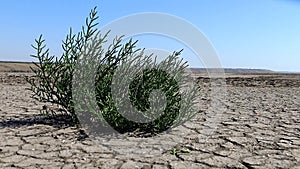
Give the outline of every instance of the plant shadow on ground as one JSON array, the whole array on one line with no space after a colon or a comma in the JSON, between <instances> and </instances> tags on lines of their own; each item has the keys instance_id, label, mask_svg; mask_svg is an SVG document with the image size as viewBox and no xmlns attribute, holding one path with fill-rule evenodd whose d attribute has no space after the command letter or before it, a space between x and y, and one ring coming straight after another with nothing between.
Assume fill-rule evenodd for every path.
<instances>
[{"instance_id":1,"label":"plant shadow on ground","mask_svg":"<svg viewBox=\"0 0 300 169\"><path fill-rule=\"evenodd\" d=\"M63 129L71 127L73 127L78 131L74 133L77 138L77 140L82 141L80 140L85 140L89 136L85 133L86 132L77 126L79 125L74 123L72 118L69 114L65 113L61 113L52 115L47 115L40 113L41 114L24 115L16 117L17 116L6 119L0 121L0 129L7 128L11 128L16 129L14 128L28 127L36 125L40 125L51 126L55 128L56 129Z\"/></svg>"},{"instance_id":2,"label":"plant shadow on ground","mask_svg":"<svg viewBox=\"0 0 300 169\"><path fill-rule=\"evenodd\" d=\"M38 114L36 115L25 115L21 117L11 118L6 120L0 121L0 128L16 128L24 126L44 125L47 125L52 126L56 128L61 128L75 126L72 123L70 116L65 114L57 115L54 116L56 117L48 117L42 114Z\"/></svg>"},{"instance_id":3,"label":"plant shadow on ground","mask_svg":"<svg viewBox=\"0 0 300 169\"><path fill-rule=\"evenodd\" d=\"M80 124L74 122L71 115L67 113L63 112L52 111L51 113L55 113L51 115L48 111L47 114L43 113L37 114L28 114L20 116L14 116L0 121L0 129L6 128L10 128L14 129L23 127L27 127L36 125L40 125L51 126L57 129L63 129L71 127L75 127L73 128L78 131L74 133L77 138L78 141L84 140L89 137L89 136L85 130L80 125ZM88 130L88 133L92 135L93 136L102 136L104 137L109 136L112 134L111 129L104 126L96 125L98 124L93 124L95 130ZM131 131L133 132L119 133L125 135L123 136L136 137L152 137L156 135L158 133L149 133L137 131ZM97 128L102 128L101 132L98 131Z\"/></svg>"}]
</instances>

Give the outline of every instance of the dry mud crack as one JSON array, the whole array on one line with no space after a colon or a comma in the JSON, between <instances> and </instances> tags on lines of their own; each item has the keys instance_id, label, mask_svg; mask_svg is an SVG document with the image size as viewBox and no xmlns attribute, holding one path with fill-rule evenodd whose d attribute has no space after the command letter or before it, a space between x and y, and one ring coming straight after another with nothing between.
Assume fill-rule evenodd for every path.
<instances>
[{"instance_id":1,"label":"dry mud crack","mask_svg":"<svg viewBox=\"0 0 300 169\"><path fill-rule=\"evenodd\" d=\"M64 117L55 120L47 119L39 114L44 104L30 98L31 92L24 89L29 86L24 82L23 77L30 75L27 73L0 73L0 168L111 168L210 168L300 168L300 75L257 75L253 76L241 75L231 75L226 80L227 95L223 98L219 98L226 109L221 117L219 126L212 135L204 136L202 131L205 127L203 122L207 117L208 105L210 100L207 96L209 79L203 76L198 78L200 85L207 86L202 90L203 95L199 109L204 110L203 114L198 115L188 122L169 133L163 134L159 137L149 138L129 138L122 140L107 139L101 142L96 142L89 138L80 139L82 135L78 129L67 125ZM178 151L175 155L170 153L171 149L187 150L187 152Z\"/></svg>"}]
</instances>

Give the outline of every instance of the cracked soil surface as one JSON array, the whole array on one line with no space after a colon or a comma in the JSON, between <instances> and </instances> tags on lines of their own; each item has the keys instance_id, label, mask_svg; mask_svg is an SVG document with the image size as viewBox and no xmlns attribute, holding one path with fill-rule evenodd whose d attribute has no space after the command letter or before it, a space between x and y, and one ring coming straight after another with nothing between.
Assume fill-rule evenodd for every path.
<instances>
[{"instance_id":1,"label":"cracked soil surface","mask_svg":"<svg viewBox=\"0 0 300 169\"><path fill-rule=\"evenodd\" d=\"M211 106L210 81L208 77L199 75L198 81L202 88L199 109L204 110L189 121L167 133L162 133L155 137L143 138L126 137L122 139L106 138L96 141L90 137L85 137L82 131L72 126L68 125L67 120L63 115L56 119L48 118L39 114L45 104L30 98L32 92L24 89L29 87L23 78L31 74L25 73L0 73L0 168L59 168L63 169L72 168L145 168L153 168L157 169L170 168L271 168L300 168L300 75L226 75L226 94L216 98L218 102L218 106ZM218 112L213 113L216 108Z\"/></svg>"}]
</instances>

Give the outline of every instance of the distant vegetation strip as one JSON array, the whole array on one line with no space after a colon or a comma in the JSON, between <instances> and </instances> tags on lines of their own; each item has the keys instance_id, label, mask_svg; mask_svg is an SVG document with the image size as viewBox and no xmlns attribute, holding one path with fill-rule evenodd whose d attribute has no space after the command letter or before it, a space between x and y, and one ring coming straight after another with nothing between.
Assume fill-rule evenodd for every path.
<instances>
[{"instance_id":1,"label":"distant vegetation strip","mask_svg":"<svg viewBox=\"0 0 300 169\"><path fill-rule=\"evenodd\" d=\"M208 71L212 73L219 73L221 72L233 74L277 74L277 73L284 74L289 74L293 72L278 72L270 70L264 69L256 69L236 68L226 68L222 69L216 68L190 68L191 72L197 74L204 73L208 73ZM34 67L35 66L32 62L12 61L0 61L0 72L31 72L31 71L30 67ZM300 74L296 72L295 74Z\"/></svg>"},{"instance_id":2,"label":"distant vegetation strip","mask_svg":"<svg viewBox=\"0 0 300 169\"><path fill-rule=\"evenodd\" d=\"M32 64L32 62L20 61L0 61L0 63L13 63L26 64Z\"/></svg>"},{"instance_id":3,"label":"distant vegetation strip","mask_svg":"<svg viewBox=\"0 0 300 169\"><path fill-rule=\"evenodd\" d=\"M30 67L34 67L34 64L31 62L18 62L12 61L14 62L10 61L0 61L0 72L31 72L31 71Z\"/></svg>"},{"instance_id":4,"label":"distant vegetation strip","mask_svg":"<svg viewBox=\"0 0 300 169\"><path fill-rule=\"evenodd\" d=\"M263 69L254 69L236 68L223 68L225 69L217 68L190 68L191 71L196 74L201 73L209 73L207 72L214 73L220 73L225 72L223 73L238 74L263 74L278 73L276 72L271 70Z\"/></svg>"}]
</instances>

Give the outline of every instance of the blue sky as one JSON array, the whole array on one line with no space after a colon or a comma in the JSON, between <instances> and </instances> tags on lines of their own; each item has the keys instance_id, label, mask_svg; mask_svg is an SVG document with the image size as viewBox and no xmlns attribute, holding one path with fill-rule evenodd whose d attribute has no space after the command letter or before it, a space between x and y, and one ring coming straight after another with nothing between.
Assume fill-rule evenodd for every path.
<instances>
[{"instance_id":1,"label":"blue sky","mask_svg":"<svg viewBox=\"0 0 300 169\"><path fill-rule=\"evenodd\" d=\"M71 27L77 32L84 23L85 18L94 6L98 7L100 28L114 20L131 14L145 12L161 12L171 14L184 19L198 28L209 40L217 51L220 60L223 67L242 68L262 68L280 71L295 71L300 72L300 2L295 0L228 0L224 1L218 0L191 0L187 1L177 0L153 0L149 1L133 0L120 1L104 0L51 0L46 1L30 0L2 0L0 7L0 20L1 24L0 31L0 60L25 61L33 61L29 54L34 54L34 50L30 46L39 35L43 34L51 53L58 56L61 54L61 42L65 37ZM159 37L143 36L134 37L140 40L140 45L147 48L160 48L170 50L177 50L183 48L181 45L169 39ZM190 61L191 66L202 66L201 63L193 59L192 53L185 49L183 56Z\"/></svg>"}]
</instances>

